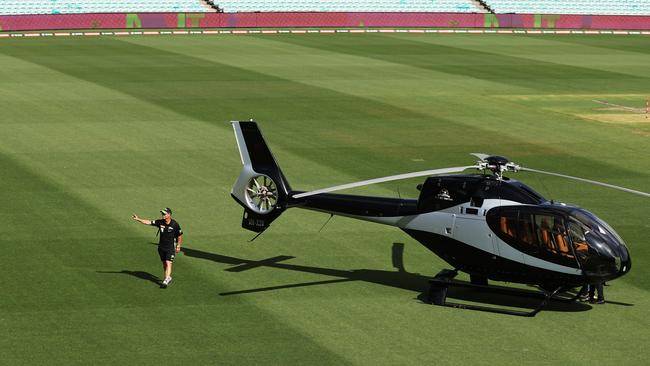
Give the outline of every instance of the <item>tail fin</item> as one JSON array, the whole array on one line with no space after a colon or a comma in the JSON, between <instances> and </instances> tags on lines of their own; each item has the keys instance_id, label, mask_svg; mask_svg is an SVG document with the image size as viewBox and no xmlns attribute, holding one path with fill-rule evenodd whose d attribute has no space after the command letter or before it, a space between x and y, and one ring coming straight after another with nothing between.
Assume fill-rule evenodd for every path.
<instances>
[{"instance_id":1,"label":"tail fin","mask_svg":"<svg viewBox=\"0 0 650 366\"><path fill-rule=\"evenodd\" d=\"M264 231L287 207L287 200L291 189L287 180L276 162L255 121L235 121L232 122L243 166L242 170L231 191L231 195L244 209L242 227L251 231L260 232Z\"/></svg>"}]
</instances>

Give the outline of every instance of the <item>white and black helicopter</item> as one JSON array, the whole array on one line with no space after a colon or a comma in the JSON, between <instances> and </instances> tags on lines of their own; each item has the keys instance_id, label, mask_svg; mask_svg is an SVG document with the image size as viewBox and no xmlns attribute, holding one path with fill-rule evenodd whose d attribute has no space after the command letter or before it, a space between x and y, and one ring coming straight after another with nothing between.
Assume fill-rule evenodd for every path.
<instances>
[{"instance_id":1,"label":"white and black helicopter","mask_svg":"<svg viewBox=\"0 0 650 366\"><path fill-rule=\"evenodd\" d=\"M534 316L552 299L575 301L581 292L570 298L559 296L563 292L589 284L613 280L629 272L631 268L631 256L623 240L608 224L583 208L550 201L525 184L503 176L504 172L526 171L556 176L612 188L648 197L650 194L591 180L522 167L503 157L475 154L480 159L475 165L438 169L383 177L306 192L293 190L276 162L255 121L232 122L243 167L230 195L244 208L242 227L261 234L286 208L301 208L398 227L451 265L454 270L443 270L431 280L430 299L434 304L521 315ZM487 279L538 286L541 302L531 313L473 305L446 302L447 289L451 286L479 288L483 290L497 289L487 283ZM419 186L419 199L407 199L338 194L333 192L356 187L416 177L428 177ZM470 283L452 280L459 271L469 273ZM477 174L457 174L471 169L482 171Z\"/></svg>"}]
</instances>

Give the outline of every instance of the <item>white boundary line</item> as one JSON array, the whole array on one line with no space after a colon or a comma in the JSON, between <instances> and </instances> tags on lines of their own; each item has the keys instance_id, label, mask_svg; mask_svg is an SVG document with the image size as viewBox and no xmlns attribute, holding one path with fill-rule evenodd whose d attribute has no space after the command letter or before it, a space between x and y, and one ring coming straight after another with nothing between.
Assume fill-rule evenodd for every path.
<instances>
[{"instance_id":1,"label":"white boundary line","mask_svg":"<svg viewBox=\"0 0 650 366\"><path fill-rule=\"evenodd\" d=\"M617 104L611 103L604 101L593 99L592 101L596 103L621 109L627 110L629 111L641 113L645 112L645 108L636 108Z\"/></svg>"},{"instance_id":2,"label":"white boundary line","mask_svg":"<svg viewBox=\"0 0 650 366\"><path fill-rule=\"evenodd\" d=\"M233 34L237 35L246 34L310 34L363 33L407 33L420 34L431 33L454 34L520 34L543 35L549 34L560 35L597 35L601 34L612 35L627 35L646 36L650 35L650 31L631 30L627 31L619 30L538 29L449 29L427 28L377 28L369 29L339 28L313 29L289 28L287 29L230 29L226 30L210 29L203 30L199 29L183 30L175 29L151 31L144 30L132 31L125 30L117 31L75 31L63 32L59 31L41 32L24 32L18 33L0 32L0 38L67 36L116 36L165 35L169 36L178 35L210 35Z\"/></svg>"}]
</instances>

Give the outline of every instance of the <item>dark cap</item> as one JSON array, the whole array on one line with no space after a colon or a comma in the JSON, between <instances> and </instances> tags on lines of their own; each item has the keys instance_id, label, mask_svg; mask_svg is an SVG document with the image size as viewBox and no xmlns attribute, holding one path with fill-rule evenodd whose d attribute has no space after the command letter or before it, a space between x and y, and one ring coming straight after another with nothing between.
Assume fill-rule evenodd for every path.
<instances>
[{"instance_id":1,"label":"dark cap","mask_svg":"<svg viewBox=\"0 0 650 366\"><path fill-rule=\"evenodd\" d=\"M161 210L160 209L161 214L165 215L166 214L172 215L172 210L168 207L166 208L165 208Z\"/></svg>"}]
</instances>

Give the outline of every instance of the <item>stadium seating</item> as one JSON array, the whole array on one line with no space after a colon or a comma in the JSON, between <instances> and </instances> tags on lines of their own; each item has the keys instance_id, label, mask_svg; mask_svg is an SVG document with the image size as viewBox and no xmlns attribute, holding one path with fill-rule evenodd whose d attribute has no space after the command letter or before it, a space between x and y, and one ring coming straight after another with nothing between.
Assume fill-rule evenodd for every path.
<instances>
[{"instance_id":1,"label":"stadium seating","mask_svg":"<svg viewBox=\"0 0 650 366\"><path fill-rule=\"evenodd\" d=\"M137 12L210 12L215 10L200 0L106 0L102 1L96 0L0 0L0 15L39 14L64 14L87 13L114 13Z\"/></svg>"},{"instance_id":2,"label":"stadium seating","mask_svg":"<svg viewBox=\"0 0 650 366\"><path fill-rule=\"evenodd\" d=\"M276 1L262 0L212 0L217 6L225 12L291 12L295 11L306 12L452 12L459 13L484 12L483 8L471 0L280 0Z\"/></svg>"},{"instance_id":3,"label":"stadium seating","mask_svg":"<svg viewBox=\"0 0 650 366\"><path fill-rule=\"evenodd\" d=\"M225 12L391 12L443 12L466 13L487 12L477 1L469 0L209 0L205 1L199 0L0 0L0 15L37 14L111 13L138 12L209 12L216 11L206 3L212 4ZM650 0L483 0L496 13L555 14L619 15L650 15Z\"/></svg>"},{"instance_id":4,"label":"stadium seating","mask_svg":"<svg viewBox=\"0 0 650 366\"><path fill-rule=\"evenodd\" d=\"M495 13L556 14L609 15L650 15L650 0L483 0Z\"/></svg>"}]
</instances>

